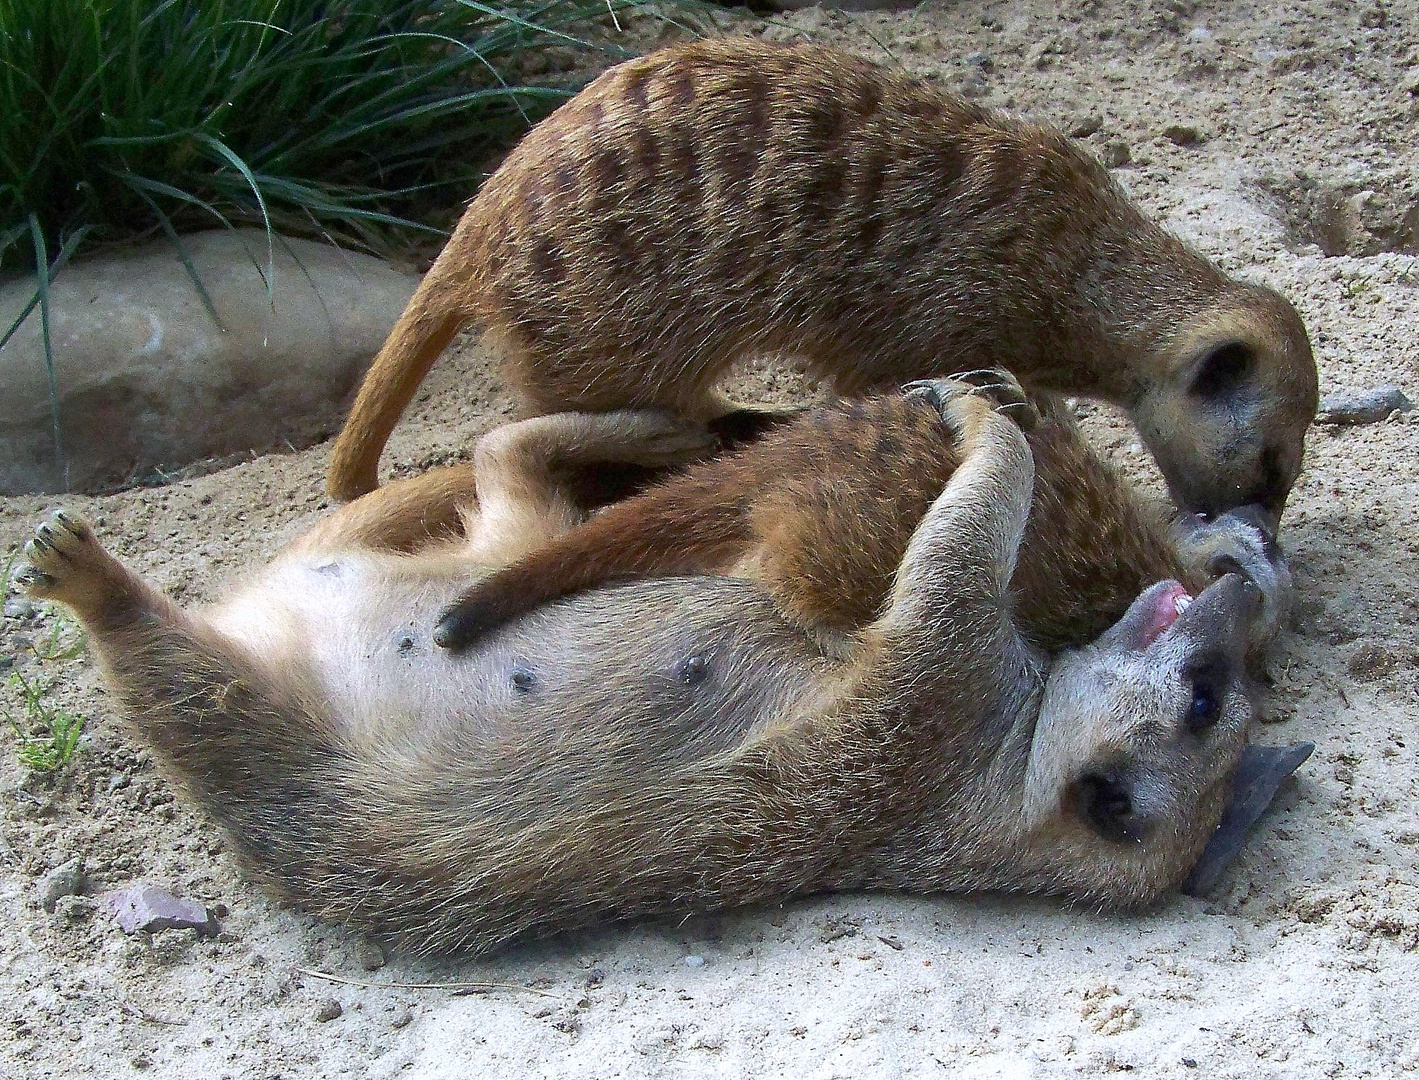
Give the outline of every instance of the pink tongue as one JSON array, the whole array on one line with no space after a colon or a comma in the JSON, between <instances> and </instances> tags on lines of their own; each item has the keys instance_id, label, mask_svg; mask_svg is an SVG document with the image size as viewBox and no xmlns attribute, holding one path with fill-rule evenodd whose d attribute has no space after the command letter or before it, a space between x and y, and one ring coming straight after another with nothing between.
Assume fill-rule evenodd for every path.
<instances>
[{"instance_id":1,"label":"pink tongue","mask_svg":"<svg viewBox=\"0 0 1419 1080\"><path fill-rule=\"evenodd\" d=\"M1177 621L1180 614L1178 607L1179 600L1191 598L1187 591L1182 585L1178 584L1162 592L1157 599L1152 615L1144 631L1142 641L1144 647L1152 644Z\"/></svg>"}]
</instances>

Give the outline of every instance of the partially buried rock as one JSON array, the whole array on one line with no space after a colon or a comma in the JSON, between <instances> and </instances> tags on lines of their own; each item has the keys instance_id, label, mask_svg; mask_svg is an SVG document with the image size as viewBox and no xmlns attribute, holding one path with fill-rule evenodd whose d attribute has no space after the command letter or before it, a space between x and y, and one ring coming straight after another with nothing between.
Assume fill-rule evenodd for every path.
<instances>
[{"instance_id":1,"label":"partially buried rock","mask_svg":"<svg viewBox=\"0 0 1419 1080\"><path fill-rule=\"evenodd\" d=\"M1077 119L1070 128L1069 133L1073 138L1081 139L1089 137L1101 130L1103 122L1102 117L1097 113L1091 113Z\"/></svg>"},{"instance_id":2,"label":"partially buried rock","mask_svg":"<svg viewBox=\"0 0 1419 1080\"><path fill-rule=\"evenodd\" d=\"M1164 137L1174 144L1181 147L1188 147L1196 145L1202 141L1202 134L1196 126L1189 124L1174 123L1164 128L1163 133Z\"/></svg>"},{"instance_id":3,"label":"partially buried rock","mask_svg":"<svg viewBox=\"0 0 1419 1080\"><path fill-rule=\"evenodd\" d=\"M49 871L40 880L38 886L39 900L45 911L53 913L60 898L78 894L83 887L83 861L79 858L74 858Z\"/></svg>"},{"instance_id":4,"label":"partially buried rock","mask_svg":"<svg viewBox=\"0 0 1419 1080\"><path fill-rule=\"evenodd\" d=\"M216 917L202 905L190 900L181 900L154 886L147 885L112 891L104 895L102 905L125 933L156 932L171 929L194 929L204 936L215 936L219 929Z\"/></svg>"},{"instance_id":5,"label":"partially buried rock","mask_svg":"<svg viewBox=\"0 0 1419 1080\"><path fill-rule=\"evenodd\" d=\"M1114 139L1105 144L1100 153L1101 159L1106 167L1111 169L1123 167L1131 162L1131 152L1127 143L1120 139Z\"/></svg>"},{"instance_id":6,"label":"partially buried rock","mask_svg":"<svg viewBox=\"0 0 1419 1080\"><path fill-rule=\"evenodd\" d=\"M5 618L20 621L27 621L33 618L37 612L35 605L27 600L17 597L13 597L5 600L1 609Z\"/></svg>"},{"instance_id":7,"label":"partially buried rock","mask_svg":"<svg viewBox=\"0 0 1419 1080\"><path fill-rule=\"evenodd\" d=\"M356 955L361 968L366 971L374 971L384 966L387 961L384 951L379 943L366 937L356 946Z\"/></svg>"},{"instance_id":8,"label":"partially buried rock","mask_svg":"<svg viewBox=\"0 0 1419 1080\"><path fill-rule=\"evenodd\" d=\"M1372 389L1360 390L1340 390L1327 395L1321 401L1317 416L1318 422L1339 425L1375 423L1386 419L1394 412L1410 412L1415 406L1397 386L1383 385Z\"/></svg>"},{"instance_id":9,"label":"partially buried rock","mask_svg":"<svg viewBox=\"0 0 1419 1080\"><path fill-rule=\"evenodd\" d=\"M51 385L40 312L34 310L0 352L0 494L93 490L215 456L309 445L338 423L345 400L412 294L418 279L366 255L296 239L281 239L269 250L264 232L222 230L183 237L184 246L220 320L214 321L175 247L167 241L75 262L58 274L49 290L49 331L55 382ZM0 281L0 333L21 313L36 291L32 278ZM57 407L62 457L55 453L53 405Z\"/></svg>"},{"instance_id":10,"label":"partially buried rock","mask_svg":"<svg viewBox=\"0 0 1419 1080\"><path fill-rule=\"evenodd\" d=\"M325 1023L339 1018L343 1013L343 1008L340 1002L334 998L330 997L322 1000L317 1009L315 1015L317 1022Z\"/></svg>"}]
</instances>

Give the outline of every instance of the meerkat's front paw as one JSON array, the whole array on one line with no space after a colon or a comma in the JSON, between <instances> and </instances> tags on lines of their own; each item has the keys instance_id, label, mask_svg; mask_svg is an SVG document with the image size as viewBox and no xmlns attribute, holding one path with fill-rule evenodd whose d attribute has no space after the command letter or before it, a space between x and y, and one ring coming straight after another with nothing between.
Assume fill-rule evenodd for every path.
<instances>
[{"instance_id":1,"label":"meerkat's front paw","mask_svg":"<svg viewBox=\"0 0 1419 1080\"><path fill-rule=\"evenodd\" d=\"M52 513L37 529L23 551L23 561L13 578L33 598L70 602L77 591L85 589L96 575L101 576L108 556L97 542L87 521L79 514L60 510Z\"/></svg>"},{"instance_id":2,"label":"meerkat's front paw","mask_svg":"<svg viewBox=\"0 0 1419 1080\"><path fill-rule=\"evenodd\" d=\"M984 398L1001 414L1011 419L1025 432L1033 430L1040 418L1017 379L1009 372L1002 369L979 369L940 378L914 381L903 386L902 391L907 397L924 399L932 404L941 412L944 420L951 402L966 397Z\"/></svg>"},{"instance_id":3,"label":"meerkat's front paw","mask_svg":"<svg viewBox=\"0 0 1419 1080\"><path fill-rule=\"evenodd\" d=\"M1205 522L1189 514L1179 526L1178 549L1183 562L1198 574L1215 580L1230 572L1239 573L1257 586L1263 598L1262 608L1251 636L1255 643L1262 644L1276 635L1289 605L1292 579L1279 547L1265 525L1265 520L1244 507Z\"/></svg>"}]
</instances>

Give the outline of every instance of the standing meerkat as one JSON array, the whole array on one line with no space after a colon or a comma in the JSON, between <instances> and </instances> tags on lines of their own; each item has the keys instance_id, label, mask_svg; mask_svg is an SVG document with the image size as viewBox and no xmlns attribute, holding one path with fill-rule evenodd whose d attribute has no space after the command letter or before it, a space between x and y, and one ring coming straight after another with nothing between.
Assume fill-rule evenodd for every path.
<instances>
[{"instance_id":1,"label":"standing meerkat","mask_svg":"<svg viewBox=\"0 0 1419 1080\"><path fill-rule=\"evenodd\" d=\"M717 574L750 578L773 597L781 614L829 645L875 619L890 599L894 574L923 515L960 465L962 454L932 400L937 383L927 382L898 394L812 408L738 451L688 468L573 528L476 581L440 619L434 639L445 647L462 648L479 635L551 601L617 581L688 574ZM1253 518L1234 510L1205 525L1144 497L1088 445L1070 414L1056 403L1039 415L1004 372L978 372L970 377L990 384L1026 429L1035 465L1033 503L1012 581L1017 625L1035 643L1050 650L1091 641L1115 621L1146 586L1173 577L1196 593L1226 567L1241 569L1261 585L1268 604L1257 625L1260 639L1276 628L1290 577Z\"/></svg>"},{"instance_id":2,"label":"standing meerkat","mask_svg":"<svg viewBox=\"0 0 1419 1080\"><path fill-rule=\"evenodd\" d=\"M823 654L750 583L724 578L677 578L601 590L540 612L458 656L431 646L427 627L486 551L472 496L478 465L399 482L330 516L225 605L207 613L184 612L109 556L83 521L60 513L38 529L19 576L33 596L60 601L76 612L139 734L228 833L247 865L281 894L321 916L395 938L414 951L491 950L513 939L613 919L774 901L827 889L1010 890L1064 895L1089 905L1143 905L1183 879L1220 818L1251 715L1241 662L1258 590L1230 573L1189 604L1178 582L1152 585L1097 643L1051 657L1021 638L1006 593L1031 502L1032 455L1019 429L978 395L940 393L942 411L961 442L960 464L913 534L896 577L891 603L844 661ZM597 419L547 417L578 437L597 442ZM554 504L536 481L504 474L499 484ZM454 506L465 514L466 541L443 536ZM509 453L503 466L538 456Z\"/></svg>"},{"instance_id":3,"label":"standing meerkat","mask_svg":"<svg viewBox=\"0 0 1419 1080\"><path fill-rule=\"evenodd\" d=\"M612 68L530 132L482 187L372 364L334 449L326 485L334 497L346 500L375 488L379 456L393 426L437 356L466 321L480 325L503 354L505 374L534 412L662 406L704 420L731 408L713 389L731 364L754 353L794 354L843 395L957 370L1007 366L1029 386L1102 398L1126 408L1182 507L1210 515L1255 502L1278 516L1301 467L1304 435L1317 407L1317 374L1306 332L1293 306L1270 289L1233 279L1142 215L1095 158L1053 129L1007 118L834 48L721 39L668 49Z\"/></svg>"}]
</instances>

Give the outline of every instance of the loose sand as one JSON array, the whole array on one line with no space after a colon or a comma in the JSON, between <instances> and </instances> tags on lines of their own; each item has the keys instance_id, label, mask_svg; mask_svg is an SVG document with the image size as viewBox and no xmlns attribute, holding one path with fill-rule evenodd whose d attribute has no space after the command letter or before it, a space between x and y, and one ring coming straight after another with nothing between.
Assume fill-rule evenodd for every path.
<instances>
[{"instance_id":1,"label":"loose sand","mask_svg":"<svg viewBox=\"0 0 1419 1080\"><path fill-rule=\"evenodd\" d=\"M90 718L83 749L55 787L22 775L9 736L0 736L0 1075L34 1077L596 1076L1046 1076L1131 1070L1157 1077L1388 1076L1419 1069L1419 734L1417 730L1419 422L1315 431L1285 529L1300 607L1277 649L1261 742L1316 741L1317 751L1210 899L1174 898L1143 917L1114 918L1035 899L839 896L691 921L584 934L481 962L436 967L395 959L374 971L368 942L274 906L235 872L218 831L180 800L124 734L88 662L31 660L25 642L45 643L55 619L5 619L5 650L28 677L54 681L50 698ZM1312 331L1325 389L1395 382L1419 397L1414 340L1419 320L1419 3L1091 3L931 3L914 13L837 16L813 9L764 24L726 13L724 27L839 43L1087 135L1099 152L1132 158L1117 174L1149 210L1233 272L1276 286L1296 301ZM115 549L184 602L205 600L317 515L327 445L258 459L178 483L68 501L89 513ZM439 365L390 448L399 472L464 458L473 440L512 408L485 354L465 342ZM63 899L54 915L38 905L38 875L78 854L87 859L90 895L139 879L229 910L216 941L182 930L129 939L85 899ZM303 967L379 984L492 980L536 989L453 997L447 991L325 983ZM1145 478L1151 469L1128 427L1092 408L1090 433ZM0 553L14 548L54 499L0 499ZM748 373L739 393L782 399L802 392L795 378L765 364ZM316 1020L329 998L344 1007L338 1019Z\"/></svg>"}]
</instances>

